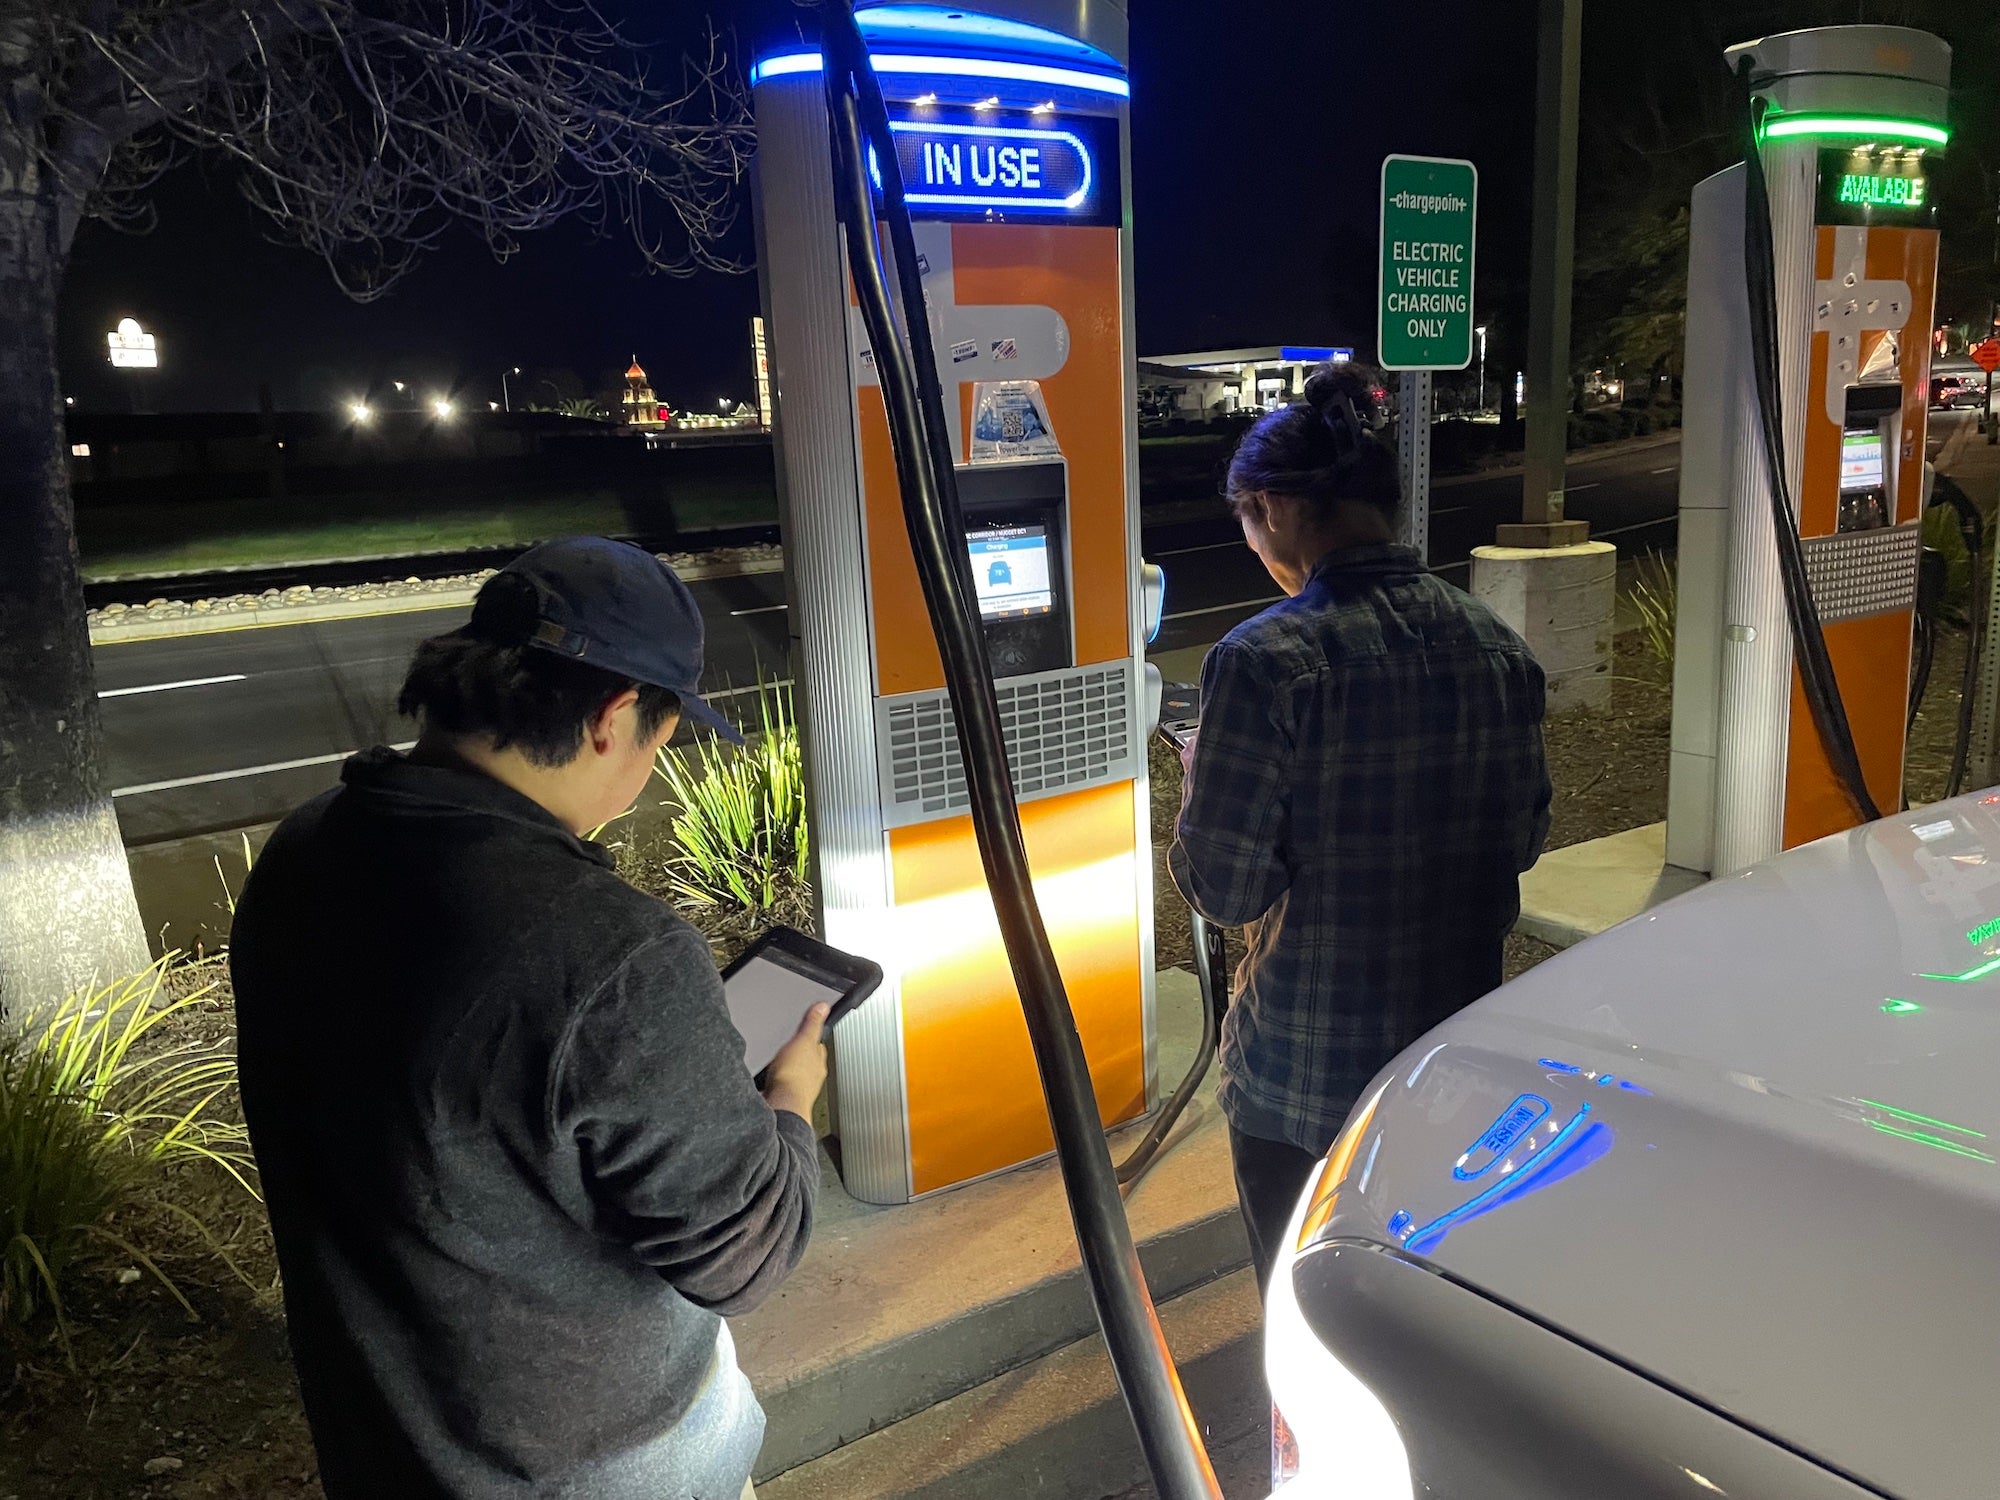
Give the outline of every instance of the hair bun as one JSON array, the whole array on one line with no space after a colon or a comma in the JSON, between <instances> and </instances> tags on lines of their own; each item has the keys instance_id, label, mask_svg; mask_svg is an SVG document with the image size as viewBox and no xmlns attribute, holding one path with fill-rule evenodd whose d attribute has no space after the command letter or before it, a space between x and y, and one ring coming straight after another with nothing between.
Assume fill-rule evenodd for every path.
<instances>
[{"instance_id":1,"label":"hair bun","mask_svg":"<svg viewBox=\"0 0 2000 1500\"><path fill-rule=\"evenodd\" d=\"M1333 461L1337 463L1347 459L1372 439L1373 406L1367 381L1356 371L1348 367L1322 366L1309 377L1303 389L1304 403L1316 416L1332 442Z\"/></svg>"}]
</instances>

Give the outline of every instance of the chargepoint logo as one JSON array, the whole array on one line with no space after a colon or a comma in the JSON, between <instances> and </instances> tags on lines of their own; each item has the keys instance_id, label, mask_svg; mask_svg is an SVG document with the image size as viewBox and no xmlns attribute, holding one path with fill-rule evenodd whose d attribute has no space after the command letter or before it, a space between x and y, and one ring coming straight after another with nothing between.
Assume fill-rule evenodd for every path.
<instances>
[{"instance_id":1,"label":"chargepoint logo","mask_svg":"<svg viewBox=\"0 0 2000 1500\"><path fill-rule=\"evenodd\" d=\"M1388 200L1391 206L1399 209L1423 214L1442 213L1463 214L1472 206L1466 198L1450 194L1415 194L1405 191L1396 193Z\"/></svg>"}]
</instances>

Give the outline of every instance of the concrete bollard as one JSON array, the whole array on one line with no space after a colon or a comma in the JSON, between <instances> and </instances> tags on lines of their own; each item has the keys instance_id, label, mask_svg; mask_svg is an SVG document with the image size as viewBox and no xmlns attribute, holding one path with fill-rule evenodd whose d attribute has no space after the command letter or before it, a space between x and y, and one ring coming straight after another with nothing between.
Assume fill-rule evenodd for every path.
<instances>
[{"instance_id":1,"label":"concrete bollard","mask_svg":"<svg viewBox=\"0 0 2000 1500\"><path fill-rule=\"evenodd\" d=\"M1545 550L1483 545L1472 552L1471 592L1524 638L1547 674L1549 712L1599 711L1609 706L1616 595L1617 549L1608 542L1596 541Z\"/></svg>"}]
</instances>

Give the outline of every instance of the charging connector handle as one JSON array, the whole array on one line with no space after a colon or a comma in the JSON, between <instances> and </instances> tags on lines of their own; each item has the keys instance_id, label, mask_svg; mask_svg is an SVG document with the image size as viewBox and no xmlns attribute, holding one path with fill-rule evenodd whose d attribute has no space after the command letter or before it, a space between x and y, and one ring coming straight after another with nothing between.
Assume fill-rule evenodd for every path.
<instances>
[{"instance_id":1,"label":"charging connector handle","mask_svg":"<svg viewBox=\"0 0 2000 1500\"><path fill-rule=\"evenodd\" d=\"M849 0L828 0L822 7L825 92L831 121L836 194L853 281L885 400L904 517L944 668L964 759L976 839L1037 1061L1082 1261L1111 1361L1156 1487L1165 1500L1222 1500L1154 1310L1124 1212L1079 1035L1034 894L1004 743L988 654L976 609L941 391L933 365L910 351L931 347L915 244L887 113ZM871 137L883 192L883 208L903 294L903 328L898 329L881 258L867 156Z\"/></svg>"}]
</instances>

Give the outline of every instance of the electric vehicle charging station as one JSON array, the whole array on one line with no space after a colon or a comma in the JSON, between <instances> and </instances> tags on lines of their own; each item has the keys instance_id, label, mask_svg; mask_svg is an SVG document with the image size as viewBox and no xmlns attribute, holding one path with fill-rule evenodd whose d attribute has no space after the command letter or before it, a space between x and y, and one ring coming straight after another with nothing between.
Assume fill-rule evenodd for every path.
<instances>
[{"instance_id":1,"label":"electric vehicle charging station","mask_svg":"<svg viewBox=\"0 0 2000 1500\"><path fill-rule=\"evenodd\" d=\"M1946 145L1950 47L1927 33L1890 26L1836 26L1769 37L1730 49L1727 55L1762 105L1760 180L1745 162L1699 184L1692 205L1679 534L1679 589L1667 848L1668 864L1725 875L1803 843L1862 823L1901 806L1913 619L1917 596L1932 323L1938 250L1926 161ZM1777 411L1760 397L1754 280L1762 274L1751 215L1767 182ZM1785 495L1772 493L1769 427L1781 435ZM1856 767L1868 796L1853 794Z\"/></svg>"},{"instance_id":2,"label":"electric vehicle charging station","mask_svg":"<svg viewBox=\"0 0 2000 1500\"><path fill-rule=\"evenodd\" d=\"M950 446L1031 865L1106 1126L1137 1118L1157 1102L1147 744L1158 693L1142 656L1161 590L1139 559L1126 127L1126 19L1117 5L1020 0L998 15L904 3L856 7L897 140L931 324L930 350L951 416ZM884 394L853 293L829 173L822 55L805 44L764 55L751 73L759 143L755 197L777 429L778 475L823 938L883 965L885 984L835 1034L828 1099L846 1188L865 1202L898 1203L1044 1156L1052 1139L1026 1026L981 867L945 677L904 526Z\"/></svg>"}]
</instances>

